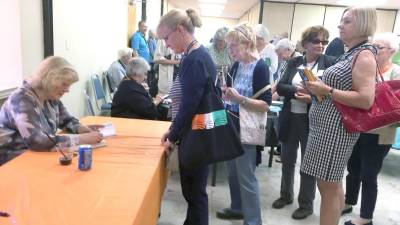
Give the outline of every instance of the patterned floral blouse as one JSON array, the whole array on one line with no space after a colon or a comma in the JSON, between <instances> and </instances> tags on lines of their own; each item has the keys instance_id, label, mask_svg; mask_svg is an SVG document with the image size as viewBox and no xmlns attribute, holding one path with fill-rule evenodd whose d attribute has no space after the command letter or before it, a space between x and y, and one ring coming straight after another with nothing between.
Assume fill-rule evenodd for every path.
<instances>
[{"instance_id":1,"label":"patterned floral blouse","mask_svg":"<svg viewBox=\"0 0 400 225\"><path fill-rule=\"evenodd\" d=\"M48 151L57 145L62 144L65 146L70 146L71 142L76 143L77 139L77 135L56 135L57 129L62 129L72 133L77 133L80 125L79 121L68 113L61 101L45 101L43 105L40 102L31 85L24 81L23 85L12 94L3 105L0 111L0 127L2 127L15 131L12 137L12 141L5 146L0 147L0 153L18 154L23 150L28 148L32 150L43 151Z\"/></svg>"},{"instance_id":2,"label":"patterned floral blouse","mask_svg":"<svg viewBox=\"0 0 400 225\"><path fill-rule=\"evenodd\" d=\"M222 51L218 51L214 46L215 45L212 45L208 46L207 50L216 66L217 70L220 70L223 66L227 66L229 68L233 62L230 57L228 52L228 48L226 48Z\"/></svg>"}]
</instances>

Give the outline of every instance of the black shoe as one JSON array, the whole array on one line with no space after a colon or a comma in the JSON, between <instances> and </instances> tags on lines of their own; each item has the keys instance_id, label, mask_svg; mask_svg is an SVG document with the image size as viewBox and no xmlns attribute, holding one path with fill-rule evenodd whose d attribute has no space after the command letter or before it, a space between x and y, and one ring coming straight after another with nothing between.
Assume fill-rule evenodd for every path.
<instances>
[{"instance_id":1,"label":"black shoe","mask_svg":"<svg viewBox=\"0 0 400 225\"><path fill-rule=\"evenodd\" d=\"M346 225L356 225L352 223L350 219L349 221L347 221L343 224ZM372 221L369 222L365 224L362 225L373 225Z\"/></svg>"},{"instance_id":2,"label":"black shoe","mask_svg":"<svg viewBox=\"0 0 400 225\"><path fill-rule=\"evenodd\" d=\"M293 200L288 200L284 198L280 197L280 198L274 201L272 205L272 207L276 209L280 209L284 207L285 205L292 204L293 202Z\"/></svg>"},{"instance_id":3,"label":"black shoe","mask_svg":"<svg viewBox=\"0 0 400 225\"><path fill-rule=\"evenodd\" d=\"M292 217L294 219L299 220L303 219L307 217L313 213L313 211L308 209L303 208L299 208L297 209L293 212Z\"/></svg>"},{"instance_id":4,"label":"black shoe","mask_svg":"<svg viewBox=\"0 0 400 225\"><path fill-rule=\"evenodd\" d=\"M220 219L233 220L240 220L244 218L242 214L240 213L234 212L229 208L223 208L225 209L218 210L216 213L216 217Z\"/></svg>"},{"instance_id":5,"label":"black shoe","mask_svg":"<svg viewBox=\"0 0 400 225\"><path fill-rule=\"evenodd\" d=\"M352 212L353 208L351 205L350 207L342 210L341 215L347 214Z\"/></svg>"}]
</instances>

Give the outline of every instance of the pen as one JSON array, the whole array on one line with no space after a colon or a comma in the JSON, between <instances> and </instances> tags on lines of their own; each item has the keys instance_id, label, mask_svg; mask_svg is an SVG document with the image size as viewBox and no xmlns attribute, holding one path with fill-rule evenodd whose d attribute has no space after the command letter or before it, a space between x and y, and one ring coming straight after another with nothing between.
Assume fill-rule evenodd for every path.
<instances>
[{"instance_id":1,"label":"pen","mask_svg":"<svg viewBox=\"0 0 400 225\"><path fill-rule=\"evenodd\" d=\"M57 142L52 139L48 133L44 132L45 134L54 145L55 143L56 148L57 146ZM68 158L64 153L63 151L57 148L59 152L63 155L64 158Z\"/></svg>"}]
</instances>

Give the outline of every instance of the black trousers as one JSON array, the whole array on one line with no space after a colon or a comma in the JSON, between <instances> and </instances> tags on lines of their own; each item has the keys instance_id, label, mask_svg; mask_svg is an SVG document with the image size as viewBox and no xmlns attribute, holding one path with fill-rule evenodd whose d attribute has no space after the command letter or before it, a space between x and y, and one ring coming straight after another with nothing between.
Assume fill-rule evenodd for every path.
<instances>
[{"instance_id":1,"label":"black trousers","mask_svg":"<svg viewBox=\"0 0 400 225\"><path fill-rule=\"evenodd\" d=\"M377 177L382 167L383 161L390 149L391 145L378 145L379 134L374 134L362 133L359 138L353 149L353 151L347 165L348 174L346 177L346 188L345 203L351 205L356 205L361 185L362 184L361 202L360 217L367 219L372 219L376 203L378 190Z\"/></svg>"},{"instance_id":2,"label":"black trousers","mask_svg":"<svg viewBox=\"0 0 400 225\"><path fill-rule=\"evenodd\" d=\"M188 204L188 208L184 225L208 225L208 196L206 190L208 174L208 166L204 166L198 169L194 170L188 170L180 166L180 176L182 192L183 195Z\"/></svg>"}]
</instances>

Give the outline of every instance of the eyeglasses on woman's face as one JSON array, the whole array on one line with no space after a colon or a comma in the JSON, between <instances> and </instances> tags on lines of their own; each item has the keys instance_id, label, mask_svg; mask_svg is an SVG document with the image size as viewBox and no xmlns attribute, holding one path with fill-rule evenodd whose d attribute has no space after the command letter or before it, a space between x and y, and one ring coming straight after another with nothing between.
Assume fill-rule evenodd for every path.
<instances>
[{"instance_id":1,"label":"eyeglasses on woman's face","mask_svg":"<svg viewBox=\"0 0 400 225\"><path fill-rule=\"evenodd\" d=\"M166 36L165 35L163 39L165 39L163 40L167 42L169 39L170 35L176 31L176 29L173 29L173 30L169 32Z\"/></svg>"},{"instance_id":2,"label":"eyeglasses on woman's face","mask_svg":"<svg viewBox=\"0 0 400 225\"><path fill-rule=\"evenodd\" d=\"M374 48L375 46L378 50L389 49L391 48L385 46L379 45L374 45Z\"/></svg>"},{"instance_id":3,"label":"eyeglasses on woman's face","mask_svg":"<svg viewBox=\"0 0 400 225\"><path fill-rule=\"evenodd\" d=\"M317 44L315 45L322 43L323 46L327 45L329 42L328 40L324 40L314 39L310 41L312 44Z\"/></svg>"}]
</instances>

